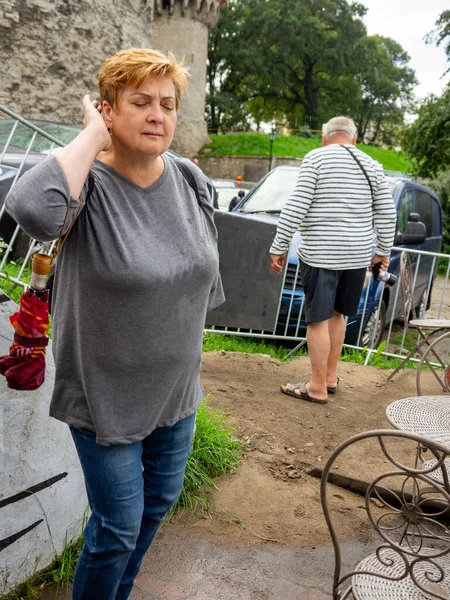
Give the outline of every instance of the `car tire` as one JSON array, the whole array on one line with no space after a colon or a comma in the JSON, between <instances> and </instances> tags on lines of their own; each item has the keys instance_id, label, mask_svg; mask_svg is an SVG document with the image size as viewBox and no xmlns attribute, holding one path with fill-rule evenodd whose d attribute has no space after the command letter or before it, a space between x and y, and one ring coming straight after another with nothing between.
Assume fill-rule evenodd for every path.
<instances>
[{"instance_id":1,"label":"car tire","mask_svg":"<svg viewBox=\"0 0 450 600\"><path fill-rule=\"evenodd\" d=\"M374 348L377 348L382 341L386 324L386 306L385 302L382 298L381 301L378 324L376 321L378 307L378 303L374 309L362 333L361 342L362 346L369 346L374 335ZM377 330L374 332L374 327Z\"/></svg>"}]
</instances>

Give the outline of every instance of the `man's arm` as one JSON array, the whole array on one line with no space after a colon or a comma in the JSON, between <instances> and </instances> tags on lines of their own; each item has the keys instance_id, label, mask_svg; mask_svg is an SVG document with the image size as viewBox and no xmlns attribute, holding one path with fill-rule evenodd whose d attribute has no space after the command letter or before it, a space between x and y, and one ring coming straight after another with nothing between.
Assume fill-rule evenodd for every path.
<instances>
[{"instance_id":1,"label":"man's arm","mask_svg":"<svg viewBox=\"0 0 450 600\"><path fill-rule=\"evenodd\" d=\"M306 158L302 163L296 185L294 190L290 196L281 212L278 223L276 235L269 252L274 256L281 256L286 253L293 235L298 229L307 213L313 199L317 183L317 171L310 159ZM270 261L277 264L281 261ZM281 272L284 263L278 272Z\"/></svg>"},{"instance_id":2,"label":"man's arm","mask_svg":"<svg viewBox=\"0 0 450 600\"><path fill-rule=\"evenodd\" d=\"M377 187L374 193L373 204L373 218L374 224L377 234L377 245L372 263L378 262L382 262L382 268L387 268L391 249L394 243L397 215L389 184L380 164L376 171L377 181Z\"/></svg>"}]
</instances>

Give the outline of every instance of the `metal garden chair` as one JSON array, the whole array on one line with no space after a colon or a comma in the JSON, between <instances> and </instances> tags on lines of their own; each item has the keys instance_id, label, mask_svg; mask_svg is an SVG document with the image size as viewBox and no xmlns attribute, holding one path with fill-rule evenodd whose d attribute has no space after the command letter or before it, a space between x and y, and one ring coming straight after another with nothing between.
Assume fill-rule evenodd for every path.
<instances>
[{"instance_id":1,"label":"metal garden chair","mask_svg":"<svg viewBox=\"0 0 450 600\"><path fill-rule=\"evenodd\" d=\"M419 354L420 358L417 381L418 392L421 396L420 373L425 363L436 378L444 392L448 391L442 376L436 370L441 368L446 371L447 364L440 354L437 342L437 337L444 332L450 333L450 319L436 319L416 318L416 312L413 295L413 272L410 255L407 251L403 251L400 260L400 273L401 285L404 307L405 333L412 347L403 360L388 377L388 381L412 358ZM413 334L418 333L417 339ZM413 317L410 321L409 315Z\"/></svg>"},{"instance_id":2,"label":"metal garden chair","mask_svg":"<svg viewBox=\"0 0 450 600\"><path fill-rule=\"evenodd\" d=\"M377 430L359 434L342 443L333 453L324 467L321 483L321 501L325 517L334 547L335 561L333 584L333 600L352 598L360 600L405 600L450 599L450 531L445 520L450 518L450 491L449 478L444 464L450 452L450 447L413 433L391 430ZM365 495L365 511L376 541L374 550L349 571L343 569L343 553L333 518L333 499L337 489L328 481L337 460L341 466L347 449L354 453L359 443L365 448L370 443L371 458L375 456L374 447L379 451L383 473L374 475L372 481L368 482ZM417 446L427 447L433 458L432 464L425 468L415 466L414 451ZM411 457L413 465L408 465Z\"/></svg>"}]
</instances>

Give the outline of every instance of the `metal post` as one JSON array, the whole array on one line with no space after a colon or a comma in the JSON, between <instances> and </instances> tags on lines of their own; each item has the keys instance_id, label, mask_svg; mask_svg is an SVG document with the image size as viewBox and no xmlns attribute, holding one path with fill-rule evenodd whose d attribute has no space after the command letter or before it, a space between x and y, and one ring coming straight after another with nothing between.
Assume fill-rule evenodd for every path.
<instances>
[{"instance_id":1,"label":"metal post","mask_svg":"<svg viewBox=\"0 0 450 600\"><path fill-rule=\"evenodd\" d=\"M276 122L272 121L272 126L271 130L269 134L270 149L269 150L269 172L272 168L273 158L273 144L275 140L276 134L275 123Z\"/></svg>"}]
</instances>

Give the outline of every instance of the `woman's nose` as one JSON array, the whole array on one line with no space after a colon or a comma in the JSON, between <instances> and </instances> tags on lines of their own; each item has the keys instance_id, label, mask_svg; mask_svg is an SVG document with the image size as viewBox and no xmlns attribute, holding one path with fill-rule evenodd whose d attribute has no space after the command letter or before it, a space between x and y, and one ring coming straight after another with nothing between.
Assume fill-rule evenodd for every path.
<instances>
[{"instance_id":1,"label":"woman's nose","mask_svg":"<svg viewBox=\"0 0 450 600\"><path fill-rule=\"evenodd\" d=\"M151 104L149 114L148 112L147 119L149 121L162 122L163 120L163 113L162 108L159 103L160 102L156 102Z\"/></svg>"}]
</instances>

